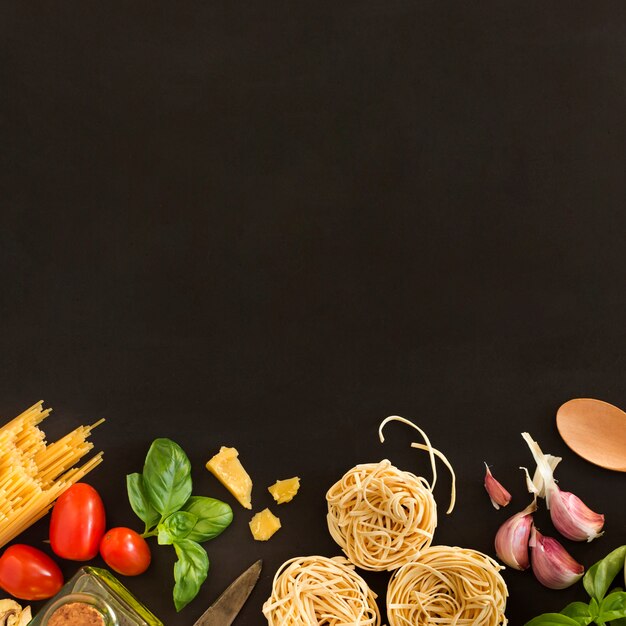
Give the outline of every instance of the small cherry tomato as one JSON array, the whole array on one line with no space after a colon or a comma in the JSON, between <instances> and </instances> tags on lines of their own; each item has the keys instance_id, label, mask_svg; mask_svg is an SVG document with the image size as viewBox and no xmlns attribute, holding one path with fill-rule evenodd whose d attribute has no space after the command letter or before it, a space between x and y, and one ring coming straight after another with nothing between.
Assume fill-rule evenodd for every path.
<instances>
[{"instance_id":1,"label":"small cherry tomato","mask_svg":"<svg viewBox=\"0 0 626 626\"><path fill-rule=\"evenodd\" d=\"M50 526L50 539L51 547L55 554L65 559L79 561L85 561L93 559L98 553L100 542L106 529L106 521L104 505L97 491L89 485L84 483L76 483L61 495L57 500L52 511Z\"/></svg>"},{"instance_id":2,"label":"small cherry tomato","mask_svg":"<svg viewBox=\"0 0 626 626\"><path fill-rule=\"evenodd\" d=\"M16 598L23 600L32 601L47 599L55 595L63 585L63 574L55 562L45 553L33 547L22 544L16 544L7 548L0 559L0 588Z\"/></svg>"},{"instance_id":3,"label":"small cherry tomato","mask_svg":"<svg viewBox=\"0 0 626 626\"><path fill-rule=\"evenodd\" d=\"M123 527L118 527L109 530L102 539L100 546L100 553L107 565L120 574L128 576L133 576L141 574L147 570L151 561L151 553L148 545L144 538L132 529Z\"/></svg>"}]
</instances>

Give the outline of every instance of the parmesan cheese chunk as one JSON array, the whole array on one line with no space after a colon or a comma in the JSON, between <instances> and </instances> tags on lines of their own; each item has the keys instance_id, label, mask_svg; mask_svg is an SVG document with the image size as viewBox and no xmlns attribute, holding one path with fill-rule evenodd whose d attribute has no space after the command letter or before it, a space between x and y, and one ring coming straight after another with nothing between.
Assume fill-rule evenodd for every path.
<instances>
[{"instance_id":1,"label":"parmesan cheese chunk","mask_svg":"<svg viewBox=\"0 0 626 626\"><path fill-rule=\"evenodd\" d=\"M254 515L249 524L254 539L258 541L268 541L281 527L280 519L272 514L272 513L268 508Z\"/></svg>"},{"instance_id":2,"label":"parmesan cheese chunk","mask_svg":"<svg viewBox=\"0 0 626 626\"><path fill-rule=\"evenodd\" d=\"M239 502L245 508L252 509L251 501L252 481L250 477L243 467L238 458L238 452L235 448L221 447L220 452L213 457L207 462L206 467L230 492Z\"/></svg>"},{"instance_id":3,"label":"parmesan cheese chunk","mask_svg":"<svg viewBox=\"0 0 626 626\"><path fill-rule=\"evenodd\" d=\"M270 486L268 490L278 504L290 502L295 496L297 494L300 487L300 480L298 476L290 479L281 480L277 481L274 485Z\"/></svg>"}]
</instances>

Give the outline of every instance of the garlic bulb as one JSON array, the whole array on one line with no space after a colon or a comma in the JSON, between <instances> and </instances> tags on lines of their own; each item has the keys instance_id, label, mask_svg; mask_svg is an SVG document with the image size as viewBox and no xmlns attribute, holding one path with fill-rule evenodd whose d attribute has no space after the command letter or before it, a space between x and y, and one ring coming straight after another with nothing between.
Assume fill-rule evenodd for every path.
<instances>
[{"instance_id":1,"label":"garlic bulb","mask_svg":"<svg viewBox=\"0 0 626 626\"><path fill-rule=\"evenodd\" d=\"M528 568L530 564L529 560L528 543L533 521L532 514L537 510L536 499L533 499L532 503L522 511L514 515L504 522L498 531L495 538L495 548L497 556L507 565L518 570L524 570Z\"/></svg>"},{"instance_id":2,"label":"garlic bulb","mask_svg":"<svg viewBox=\"0 0 626 626\"><path fill-rule=\"evenodd\" d=\"M569 492L561 491L553 477L553 470L547 456L543 454L537 442L532 439L528 433L522 433L522 436L527 443L537 464L537 469L544 483L546 504L551 516L552 521L555 527L563 536L574 541L591 541L601 535L604 522L604 515L596 513L590 509L576 496Z\"/></svg>"},{"instance_id":3,"label":"garlic bulb","mask_svg":"<svg viewBox=\"0 0 626 626\"><path fill-rule=\"evenodd\" d=\"M30 606L23 609L18 603L13 600L7 599L2 599L0 602L0 626L26 626L32 619Z\"/></svg>"},{"instance_id":4,"label":"garlic bulb","mask_svg":"<svg viewBox=\"0 0 626 626\"><path fill-rule=\"evenodd\" d=\"M501 484L501 483L494 478L487 464L485 462L486 471L484 483L485 488L495 509L508 505L511 500L511 495Z\"/></svg>"},{"instance_id":5,"label":"garlic bulb","mask_svg":"<svg viewBox=\"0 0 626 626\"><path fill-rule=\"evenodd\" d=\"M532 570L539 582L550 589L563 589L577 582L583 576L584 567L573 559L565 549L556 539L544 536L533 526L529 542L531 557Z\"/></svg>"}]
</instances>

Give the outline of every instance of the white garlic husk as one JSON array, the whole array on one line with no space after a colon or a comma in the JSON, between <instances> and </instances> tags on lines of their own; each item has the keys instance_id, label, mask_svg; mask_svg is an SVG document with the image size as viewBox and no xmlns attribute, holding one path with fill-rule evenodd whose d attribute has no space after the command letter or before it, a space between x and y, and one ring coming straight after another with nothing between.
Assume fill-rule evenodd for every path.
<instances>
[{"instance_id":1,"label":"white garlic husk","mask_svg":"<svg viewBox=\"0 0 626 626\"><path fill-rule=\"evenodd\" d=\"M526 467L520 467L525 473L526 480L528 491L533 494L536 494L538 497L545 498L545 485L540 471L538 467L536 468L532 480ZM562 461L562 458L548 454L543 455L553 473L558 464Z\"/></svg>"},{"instance_id":2,"label":"white garlic husk","mask_svg":"<svg viewBox=\"0 0 626 626\"><path fill-rule=\"evenodd\" d=\"M532 569L535 576L540 583L551 589L565 589L580 580L584 573L584 566L576 562L561 544L555 538L543 536L533 525L531 532L529 544L530 548Z\"/></svg>"},{"instance_id":3,"label":"white garlic husk","mask_svg":"<svg viewBox=\"0 0 626 626\"><path fill-rule=\"evenodd\" d=\"M533 499L532 503L522 511L514 515L504 522L497 532L495 539L495 548L497 556L507 565L512 568L518 570L525 570L530 566L528 544L533 521L532 514L537 510L536 499Z\"/></svg>"},{"instance_id":4,"label":"white garlic husk","mask_svg":"<svg viewBox=\"0 0 626 626\"><path fill-rule=\"evenodd\" d=\"M602 529L604 525L604 515L594 512L577 497L573 493L562 491L556 483L553 477L553 468L546 455L543 454L537 442L532 439L528 433L521 433L527 443L537 464L537 469L542 478L545 491L546 506L550 512L551 519L556 529L567 538L574 541L590 541L602 535Z\"/></svg>"}]
</instances>

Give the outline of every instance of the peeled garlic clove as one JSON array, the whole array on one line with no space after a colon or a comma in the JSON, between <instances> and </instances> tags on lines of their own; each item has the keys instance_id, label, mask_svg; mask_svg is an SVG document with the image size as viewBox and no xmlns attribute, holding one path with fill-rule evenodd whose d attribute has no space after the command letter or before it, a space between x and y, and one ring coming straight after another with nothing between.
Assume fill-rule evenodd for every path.
<instances>
[{"instance_id":1,"label":"peeled garlic clove","mask_svg":"<svg viewBox=\"0 0 626 626\"><path fill-rule=\"evenodd\" d=\"M552 460L559 458L543 454L537 442L532 439L528 433L522 433L522 436L528 445L537 464L537 469L544 483L546 505L550 512L552 521L559 532L569 539L576 541L590 541L600 536L604 523L604 516L589 509L578 497L571 493L561 491L553 477L553 469Z\"/></svg>"},{"instance_id":2,"label":"peeled garlic clove","mask_svg":"<svg viewBox=\"0 0 626 626\"><path fill-rule=\"evenodd\" d=\"M602 530L604 523L604 515L596 513L590 509L575 495L569 492L561 491L555 483L550 489L549 508L552 522L557 530L568 539L575 541L591 541L603 534Z\"/></svg>"},{"instance_id":3,"label":"peeled garlic clove","mask_svg":"<svg viewBox=\"0 0 626 626\"><path fill-rule=\"evenodd\" d=\"M514 515L503 523L496 534L495 541L495 548L497 556L507 565L513 569L524 570L528 568L530 564L529 559L528 544L533 520L532 515L537 509L536 500L535 498L532 503L522 511Z\"/></svg>"},{"instance_id":4,"label":"peeled garlic clove","mask_svg":"<svg viewBox=\"0 0 626 626\"><path fill-rule=\"evenodd\" d=\"M484 482L485 488L490 498L494 508L498 509L507 505L511 500L511 495L501 484L501 483L494 478L487 464L485 462L486 472Z\"/></svg>"},{"instance_id":5,"label":"peeled garlic clove","mask_svg":"<svg viewBox=\"0 0 626 626\"><path fill-rule=\"evenodd\" d=\"M583 576L584 567L573 559L565 549L556 539L543 536L533 525L529 543L531 555L531 562L533 573L539 582L550 589L564 589L577 582Z\"/></svg>"}]
</instances>

